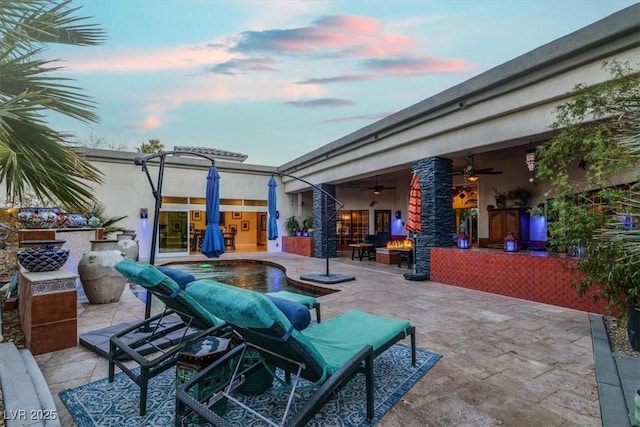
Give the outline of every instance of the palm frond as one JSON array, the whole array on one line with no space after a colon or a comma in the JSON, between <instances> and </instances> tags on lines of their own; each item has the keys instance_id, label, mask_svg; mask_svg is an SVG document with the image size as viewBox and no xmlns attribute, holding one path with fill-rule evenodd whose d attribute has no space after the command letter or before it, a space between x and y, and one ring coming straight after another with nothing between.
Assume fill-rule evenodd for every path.
<instances>
[{"instance_id":1,"label":"palm frond","mask_svg":"<svg viewBox=\"0 0 640 427\"><path fill-rule=\"evenodd\" d=\"M7 194L10 200L20 199L27 194L33 193L41 200L56 199L72 206L79 207L94 199L92 183L101 182L101 172L67 146L68 135L50 128L45 121L45 112L53 111L84 122L97 122L99 118L94 112L95 104L80 88L73 85L72 80L55 75L63 69L55 64L56 60L46 60L41 58L44 51L43 43L61 43L79 46L98 45L104 38L104 33L98 26L82 23L87 18L76 16L79 9L70 7L70 0L55 2L44 0L24 0L20 1L0 0L0 74L2 81L0 88L0 180L6 183Z\"/></svg>"}]
</instances>

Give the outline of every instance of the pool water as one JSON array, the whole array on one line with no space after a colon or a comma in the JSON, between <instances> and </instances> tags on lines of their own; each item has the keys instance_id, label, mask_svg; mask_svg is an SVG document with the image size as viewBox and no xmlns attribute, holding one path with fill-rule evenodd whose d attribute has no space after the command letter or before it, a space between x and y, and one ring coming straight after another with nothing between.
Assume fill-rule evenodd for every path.
<instances>
[{"instance_id":1,"label":"pool water","mask_svg":"<svg viewBox=\"0 0 640 427\"><path fill-rule=\"evenodd\" d=\"M290 283L283 269L268 264L257 262L245 261L243 262L218 262L196 263L178 263L167 265L169 267L178 269L191 274L197 279L208 279L242 288L248 289L263 293L281 291L281 290L293 292L306 295L317 296L319 295L298 287Z\"/></svg>"}]
</instances>

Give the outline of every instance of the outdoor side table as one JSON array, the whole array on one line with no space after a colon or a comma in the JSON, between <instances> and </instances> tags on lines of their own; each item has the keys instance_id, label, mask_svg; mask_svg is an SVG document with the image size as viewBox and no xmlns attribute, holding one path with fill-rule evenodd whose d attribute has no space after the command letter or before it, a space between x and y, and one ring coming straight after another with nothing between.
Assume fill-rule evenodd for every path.
<instances>
[{"instance_id":1,"label":"outdoor side table","mask_svg":"<svg viewBox=\"0 0 640 427\"><path fill-rule=\"evenodd\" d=\"M370 261L371 259L371 253L372 255L374 245L369 243L357 243L348 245L352 248L352 255L351 259L353 260L357 249L358 258L361 262L366 253Z\"/></svg>"},{"instance_id":2,"label":"outdoor side table","mask_svg":"<svg viewBox=\"0 0 640 427\"><path fill-rule=\"evenodd\" d=\"M178 354L176 368L176 387L181 386L210 364L224 355L232 348L230 339L211 336L206 336L194 341L183 348ZM194 399L201 400L206 396L210 395L231 377L233 365L225 364L218 369L215 369L205 378L193 387L189 393ZM213 411L221 415L226 411L227 403L226 399L222 399L212 406Z\"/></svg>"}]
</instances>

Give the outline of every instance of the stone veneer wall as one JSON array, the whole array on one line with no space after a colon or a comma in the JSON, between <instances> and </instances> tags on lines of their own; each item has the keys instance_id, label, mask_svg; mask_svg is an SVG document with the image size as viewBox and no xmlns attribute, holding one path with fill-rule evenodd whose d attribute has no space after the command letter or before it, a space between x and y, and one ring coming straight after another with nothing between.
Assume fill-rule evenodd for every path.
<instances>
[{"instance_id":1,"label":"stone veneer wall","mask_svg":"<svg viewBox=\"0 0 640 427\"><path fill-rule=\"evenodd\" d=\"M313 256L317 258L326 258L328 253L328 257L337 257L336 206L335 201L328 197L319 189L313 188L313 210L314 222L313 245ZM321 184L317 186L335 198L335 185ZM328 236L328 247L325 252L325 240ZM325 218L328 219L327 224L323 223Z\"/></svg>"},{"instance_id":2,"label":"stone veneer wall","mask_svg":"<svg viewBox=\"0 0 640 427\"><path fill-rule=\"evenodd\" d=\"M422 194L422 211L421 216L422 232L418 234L415 246L416 268L416 273L429 275L431 270L431 247L448 247L453 245L452 235L455 231L454 217L451 199L452 177L452 160L443 158L431 157L415 161L412 166L412 171L419 176Z\"/></svg>"}]
</instances>

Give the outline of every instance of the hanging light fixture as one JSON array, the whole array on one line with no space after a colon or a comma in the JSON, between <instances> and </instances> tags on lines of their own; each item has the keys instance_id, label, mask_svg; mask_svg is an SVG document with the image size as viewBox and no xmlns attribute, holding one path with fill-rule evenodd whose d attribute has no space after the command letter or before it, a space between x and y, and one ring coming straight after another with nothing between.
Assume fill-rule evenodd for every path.
<instances>
[{"instance_id":1,"label":"hanging light fixture","mask_svg":"<svg viewBox=\"0 0 640 427\"><path fill-rule=\"evenodd\" d=\"M535 168L535 149L529 149L531 150L527 150L525 155L525 159L529 172L533 172Z\"/></svg>"}]
</instances>

